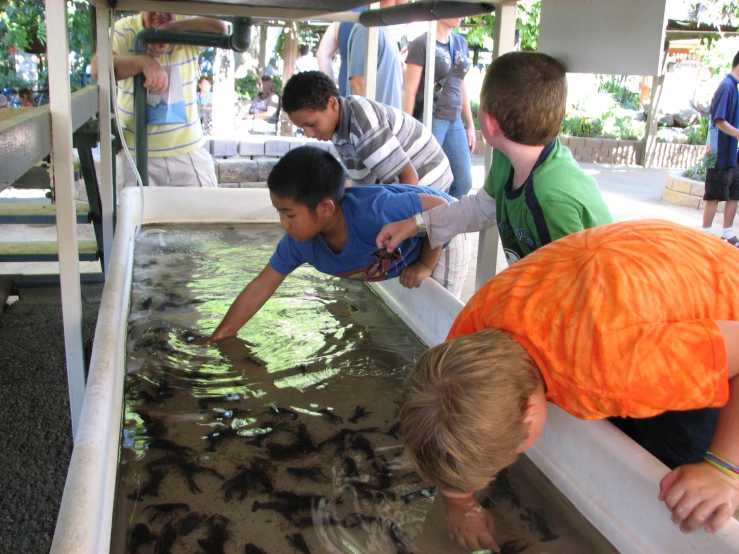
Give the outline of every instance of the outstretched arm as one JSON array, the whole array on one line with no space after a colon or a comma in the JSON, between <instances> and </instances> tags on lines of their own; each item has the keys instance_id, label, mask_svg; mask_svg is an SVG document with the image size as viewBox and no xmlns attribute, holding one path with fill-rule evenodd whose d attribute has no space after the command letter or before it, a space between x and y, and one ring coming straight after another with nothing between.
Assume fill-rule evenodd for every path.
<instances>
[{"instance_id":1,"label":"outstretched arm","mask_svg":"<svg viewBox=\"0 0 739 554\"><path fill-rule=\"evenodd\" d=\"M739 473L725 472L705 462L681 466L672 471L661 480L659 499L664 501L672 513L672 520L680 525L681 532L690 532L702 526L708 532L715 532L722 528L731 518L739 505ZM725 343L728 362L729 398L725 406L720 410L718 424L710 448L711 452L735 466L739 466L739 322L731 321L716 321Z\"/></svg>"},{"instance_id":2,"label":"outstretched arm","mask_svg":"<svg viewBox=\"0 0 739 554\"><path fill-rule=\"evenodd\" d=\"M250 282L241 292L231 306L223 319L209 339L209 342L218 342L237 333L240 328L249 321L271 296L282 282L286 276L277 272L268 264L255 279Z\"/></svg>"},{"instance_id":3,"label":"outstretched arm","mask_svg":"<svg viewBox=\"0 0 739 554\"><path fill-rule=\"evenodd\" d=\"M423 239L422 249L418 260L403 270L400 275L400 284L409 288L419 287L424 278L431 276L441 256L442 245L432 249L428 236ZM418 194L424 211L447 203L446 199L440 196L431 194Z\"/></svg>"},{"instance_id":4,"label":"outstretched arm","mask_svg":"<svg viewBox=\"0 0 739 554\"><path fill-rule=\"evenodd\" d=\"M333 58L339 48L338 39L338 34L339 22L335 22L327 27L316 51L316 57L319 69L333 79L335 78L333 68Z\"/></svg>"},{"instance_id":5,"label":"outstretched arm","mask_svg":"<svg viewBox=\"0 0 739 554\"><path fill-rule=\"evenodd\" d=\"M438 206L430 210L424 208L423 218L426 225L431 247L434 248L444 244L460 233L480 231L497 223L495 200L482 187L476 195L465 196L458 201ZM378 248L386 248L390 251L394 251L400 243L416 234L416 224L412 217L401 221L385 225L381 230L376 239Z\"/></svg>"}]
</instances>

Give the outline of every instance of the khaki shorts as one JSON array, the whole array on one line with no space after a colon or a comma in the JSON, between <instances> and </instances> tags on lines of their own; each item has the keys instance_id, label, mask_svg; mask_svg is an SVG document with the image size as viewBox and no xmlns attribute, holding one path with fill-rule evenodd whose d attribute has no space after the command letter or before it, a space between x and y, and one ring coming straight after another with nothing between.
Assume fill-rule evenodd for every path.
<instances>
[{"instance_id":1,"label":"khaki shorts","mask_svg":"<svg viewBox=\"0 0 739 554\"><path fill-rule=\"evenodd\" d=\"M190 187L202 187L213 188L217 187L217 182L213 160L210 154L203 147L191 152L172 156L155 158L148 157L149 186ZM116 160L116 178L117 190L120 191L125 186L136 186L137 182L135 173L124 153L119 153Z\"/></svg>"}]
</instances>

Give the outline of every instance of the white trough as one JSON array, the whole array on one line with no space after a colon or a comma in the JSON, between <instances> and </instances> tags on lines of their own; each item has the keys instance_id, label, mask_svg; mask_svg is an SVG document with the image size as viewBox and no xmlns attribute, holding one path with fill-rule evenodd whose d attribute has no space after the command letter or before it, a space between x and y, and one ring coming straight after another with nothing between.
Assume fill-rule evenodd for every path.
<instances>
[{"instance_id":1,"label":"white trough","mask_svg":"<svg viewBox=\"0 0 739 554\"><path fill-rule=\"evenodd\" d=\"M126 330L130 298L135 230L142 212L144 223L276 222L278 218L265 189L224 189L148 188L143 191L143 213L140 189L124 190L120 199L117 228L108 275L100 307L90 370L77 440L73 452L51 551L60 554L101 554L109 552L122 415ZM733 520L725 529L711 536L701 530L685 536L671 523L668 510L657 499L659 481L668 469L606 421L586 422L574 419L552 405L546 430L529 454L530 458L582 513L621 553L672 553L707 552L718 554L739 552L739 522ZM371 285L385 302L429 345L442 341L463 304L432 280L427 279L419 289L402 289L397 280Z\"/></svg>"}]
</instances>

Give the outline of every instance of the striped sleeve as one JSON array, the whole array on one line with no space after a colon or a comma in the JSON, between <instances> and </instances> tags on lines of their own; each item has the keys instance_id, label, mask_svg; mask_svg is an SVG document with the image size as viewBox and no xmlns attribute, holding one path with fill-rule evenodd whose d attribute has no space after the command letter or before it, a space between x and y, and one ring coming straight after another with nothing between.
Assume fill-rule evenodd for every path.
<instances>
[{"instance_id":1,"label":"striped sleeve","mask_svg":"<svg viewBox=\"0 0 739 554\"><path fill-rule=\"evenodd\" d=\"M356 155L362 162L376 177L379 183L385 184L394 182L395 178L411 163L411 159L404 150L402 145L395 133L393 127L394 122L389 119L386 107L380 104L370 102L361 97L353 97L353 127L357 133L352 138L356 151Z\"/></svg>"}]
</instances>

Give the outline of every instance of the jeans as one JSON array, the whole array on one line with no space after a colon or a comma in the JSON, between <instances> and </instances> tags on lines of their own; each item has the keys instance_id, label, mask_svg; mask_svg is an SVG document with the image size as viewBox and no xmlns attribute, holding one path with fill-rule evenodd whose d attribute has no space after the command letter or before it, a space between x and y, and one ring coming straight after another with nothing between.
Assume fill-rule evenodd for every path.
<instances>
[{"instance_id":1,"label":"jeans","mask_svg":"<svg viewBox=\"0 0 739 554\"><path fill-rule=\"evenodd\" d=\"M442 148L449 161L454 180L447 194L459 199L470 191L472 183L470 154L466 131L462 122L461 118L454 121L445 120L434 117L432 121L432 133Z\"/></svg>"}]
</instances>

